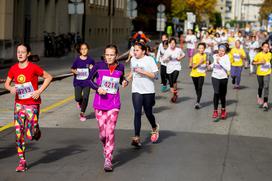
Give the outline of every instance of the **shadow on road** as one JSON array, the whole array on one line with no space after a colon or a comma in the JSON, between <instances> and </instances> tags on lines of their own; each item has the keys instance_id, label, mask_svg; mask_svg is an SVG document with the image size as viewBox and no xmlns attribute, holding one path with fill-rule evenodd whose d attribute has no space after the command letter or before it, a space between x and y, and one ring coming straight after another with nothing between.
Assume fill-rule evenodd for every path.
<instances>
[{"instance_id":1,"label":"shadow on road","mask_svg":"<svg viewBox=\"0 0 272 181\"><path fill-rule=\"evenodd\" d=\"M193 98L189 97L186 97L182 96L183 97L178 97L177 101L175 102L177 103L184 102Z\"/></svg>"},{"instance_id":2,"label":"shadow on road","mask_svg":"<svg viewBox=\"0 0 272 181\"><path fill-rule=\"evenodd\" d=\"M171 108L167 106L158 106L160 107L156 107L153 109L153 113L158 113L162 112L166 110L169 110Z\"/></svg>"},{"instance_id":3,"label":"shadow on road","mask_svg":"<svg viewBox=\"0 0 272 181\"><path fill-rule=\"evenodd\" d=\"M132 147L128 148L120 149L116 150L116 154L117 153L114 157L113 162L115 168L119 167L135 159L145 153L152 154L152 145L154 145L150 143L150 136L149 134L145 136L145 140L142 143L142 148L140 149L136 149ZM159 144L161 143L170 137L175 136L176 136L176 133L171 131L160 131L160 137L158 142L154 144Z\"/></svg>"},{"instance_id":4,"label":"shadow on road","mask_svg":"<svg viewBox=\"0 0 272 181\"><path fill-rule=\"evenodd\" d=\"M40 164L45 164L58 161L65 157L77 154L87 151L88 150L82 149L80 145L71 145L61 148L57 148L49 150L42 152L45 154L41 159L34 162L29 165L29 168L33 167Z\"/></svg>"}]
</instances>

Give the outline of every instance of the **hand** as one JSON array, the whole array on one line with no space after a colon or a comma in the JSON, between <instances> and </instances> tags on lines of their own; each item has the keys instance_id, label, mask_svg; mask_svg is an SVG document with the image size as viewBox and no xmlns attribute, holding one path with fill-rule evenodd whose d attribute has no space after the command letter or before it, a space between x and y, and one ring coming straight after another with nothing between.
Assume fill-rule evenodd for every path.
<instances>
[{"instance_id":1,"label":"hand","mask_svg":"<svg viewBox=\"0 0 272 181\"><path fill-rule=\"evenodd\" d=\"M98 93L101 95L105 95L107 93L106 90L102 89L104 88L99 87L98 89Z\"/></svg>"},{"instance_id":2,"label":"hand","mask_svg":"<svg viewBox=\"0 0 272 181\"><path fill-rule=\"evenodd\" d=\"M201 58L200 63L201 64L203 64L204 60L205 59Z\"/></svg>"},{"instance_id":3,"label":"hand","mask_svg":"<svg viewBox=\"0 0 272 181\"><path fill-rule=\"evenodd\" d=\"M144 70L141 68L137 67L136 69L135 67L135 72L140 74L144 74Z\"/></svg>"},{"instance_id":4,"label":"hand","mask_svg":"<svg viewBox=\"0 0 272 181\"><path fill-rule=\"evenodd\" d=\"M264 60L263 60L259 63L264 64L267 62Z\"/></svg>"},{"instance_id":5,"label":"hand","mask_svg":"<svg viewBox=\"0 0 272 181\"><path fill-rule=\"evenodd\" d=\"M92 69L93 67L93 65L91 63L89 66L89 69Z\"/></svg>"},{"instance_id":6,"label":"hand","mask_svg":"<svg viewBox=\"0 0 272 181\"><path fill-rule=\"evenodd\" d=\"M16 88L15 87L11 87L10 90L11 95L12 94L16 94Z\"/></svg>"},{"instance_id":7,"label":"hand","mask_svg":"<svg viewBox=\"0 0 272 181\"><path fill-rule=\"evenodd\" d=\"M38 90L34 91L32 94L32 98L36 100L40 97L41 92Z\"/></svg>"},{"instance_id":8,"label":"hand","mask_svg":"<svg viewBox=\"0 0 272 181\"><path fill-rule=\"evenodd\" d=\"M128 81L127 80L123 80L122 85L123 88L127 86L128 85Z\"/></svg>"}]
</instances>

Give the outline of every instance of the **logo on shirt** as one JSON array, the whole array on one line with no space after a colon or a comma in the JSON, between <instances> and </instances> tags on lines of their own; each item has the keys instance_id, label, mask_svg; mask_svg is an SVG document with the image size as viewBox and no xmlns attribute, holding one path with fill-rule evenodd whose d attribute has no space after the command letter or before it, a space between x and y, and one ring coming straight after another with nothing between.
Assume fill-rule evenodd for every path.
<instances>
[{"instance_id":1,"label":"logo on shirt","mask_svg":"<svg viewBox=\"0 0 272 181\"><path fill-rule=\"evenodd\" d=\"M20 83L25 83L26 79L25 75L21 74L17 77L17 82Z\"/></svg>"}]
</instances>

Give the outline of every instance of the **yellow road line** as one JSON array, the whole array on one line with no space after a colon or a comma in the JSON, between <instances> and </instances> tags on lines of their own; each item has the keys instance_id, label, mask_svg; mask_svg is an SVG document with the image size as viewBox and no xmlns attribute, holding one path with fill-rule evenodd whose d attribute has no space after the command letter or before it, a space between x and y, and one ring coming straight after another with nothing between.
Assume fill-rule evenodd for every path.
<instances>
[{"instance_id":1,"label":"yellow road line","mask_svg":"<svg viewBox=\"0 0 272 181\"><path fill-rule=\"evenodd\" d=\"M68 102L74 99L74 96L69 96L71 97L67 97L67 98L53 104L42 109L41 109L40 113L43 113L48 112L48 111L60 106L63 105ZM13 127L13 122L11 122L7 124L0 128L0 132L5 130L11 127Z\"/></svg>"}]
</instances>

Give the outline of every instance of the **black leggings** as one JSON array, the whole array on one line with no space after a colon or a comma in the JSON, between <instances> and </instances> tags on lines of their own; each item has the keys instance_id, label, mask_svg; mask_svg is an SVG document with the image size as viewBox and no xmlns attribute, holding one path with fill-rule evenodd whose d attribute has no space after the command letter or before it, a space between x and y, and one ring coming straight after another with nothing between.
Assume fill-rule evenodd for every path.
<instances>
[{"instance_id":1,"label":"black leggings","mask_svg":"<svg viewBox=\"0 0 272 181\"><path fill-rule=\"evenodd\" d=\"M268 76L257 76L258 84L259 84L258 91L258 95L261 99L262 95L263 89L264 91L264 102L268 103L266 102L268 102L269 91L270 75L266 75Z\"/></svg>"},{"instance_id":2,"label":"black leggings","mask_svg":"<svg viewBox=\"0 0 272 181\"><path fill-rule=\"evenodd\" d=\"M202 89L204 81L204 76L199 76L201 77L192 77L193 82L194 84L197 97L197 103L199 103L202 95Z\"/></svg>"},{"instance_id":3,"label":"black leggings","mask_svg":"<svg viewBox=\"0 0 272 181\"><path fill-rule=\"evenodd\" d=\"M174 84L177 83L178 75L179 75L179 71L176 70L170 74L168 74L169 83L171 88L174 88Z\"/></svg>"},{"instance_id":4,"label":"black leggings","mask_svg":"<svg viewBox=\"0 0 272 181\"><path fill-rule=\"evenodd\" d=\"M84 87L76 86L75 89L75 98L76 102L78 102L80 104L81 108L81 112L85 112L88 104L89 97L90 91L90 87Z\"/></svg>"},{"instance_id":5,"label":"black leggings","mask_svg":"<svg viewBox=\"0 0 272 181\"><path fill-rule=\"evenodd\" d=\"M214 104L214 110L218 110L219 98L221 102L221 107L224 109L226 106L226 101L227 87L228 81L227 77L226 79L217 79L213 77L212 78L212 82L214 90L214 96L213 100Z\"/></svg>"},{"instance_id":6,"label":"black leggings","mask_svg":"<svg viewBox=\"0 0 272 181\"><path fill-rule=\"evenodd\" d=\"M157 127L154 115L153 114L153 107L155 104L155 93L153 94L146 94L132 93L132 98L134 110L134 122L135 136L140 136L141 125L141 121L142 107L143 107L147 118L150 123L153 129Z\"/></svg>"},{"instance_id":7,"label":"black leggings","mask_svg":"<svg viewBox=\"0 0 272 181\"><path fill-rule=\"evenodd\" d=\"M160 69L161 81L161 85L162 83L165 87L167 84L167 82L168 76L166 72L167 67L165 65L161 65Z\"/></svg>"}]
</instances>

